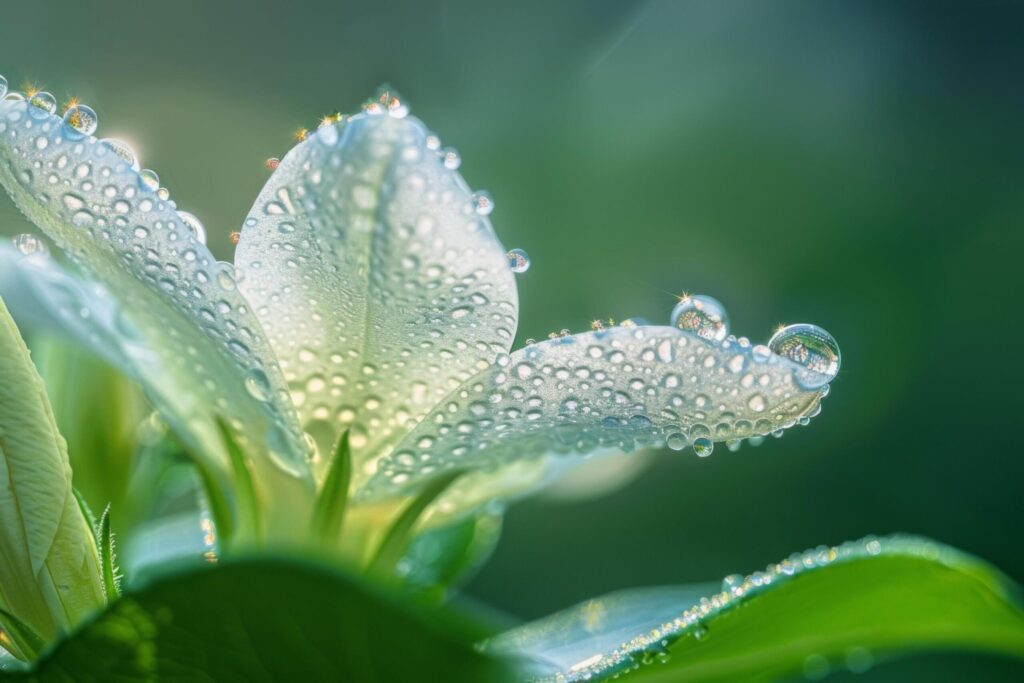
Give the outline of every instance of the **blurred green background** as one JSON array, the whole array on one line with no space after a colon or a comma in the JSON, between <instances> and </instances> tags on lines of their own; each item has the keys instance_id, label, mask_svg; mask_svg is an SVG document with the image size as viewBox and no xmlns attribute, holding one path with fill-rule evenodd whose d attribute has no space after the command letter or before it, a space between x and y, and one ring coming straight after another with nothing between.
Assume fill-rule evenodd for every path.
<instances>
[{"instance_id":1,"label":"blurred green background","mask_svg":"<svg viewBox=\"0 0 1024 683\"><path fill-rule=\"evenodd\" d=\"M165 3L6 2L0 20L0 70L12 83L43 85L61 98L75 94L99 111L101 135L128 139L183 207L203 218L215 253L230 255L229 240L268 174L262 161L287 151L293 131L337 110L352 111L383 81L396 86L419 116L462 153L465 178L496 196L495 225L505 245L527 248L534 265L520 280L520 341L566 327L581 331L596 317L665 319L681 290L711 294L727 304L734 332L762 342L780 322L815 322L835 334L843 350L843 368L819 420L762 446L705 458L665 451L638 480L605 497L573 503L539 498L512 507L499 550L467 592L520 618L536 617L597 594L628 586L701 581L754 569L810 546L896 530L925 534L983 556L1024 581L1022 478L1018 417L1023 387L1020 256L1024 241L1024 110L1021 3L767 2L519 2L488 5L473 1ZM964 655L929 655L874 669L857 680L1021 680L1020 664ZM31 229L4 196L0 201L0 231L9 235Z\"/></svg>"}]
</instances>

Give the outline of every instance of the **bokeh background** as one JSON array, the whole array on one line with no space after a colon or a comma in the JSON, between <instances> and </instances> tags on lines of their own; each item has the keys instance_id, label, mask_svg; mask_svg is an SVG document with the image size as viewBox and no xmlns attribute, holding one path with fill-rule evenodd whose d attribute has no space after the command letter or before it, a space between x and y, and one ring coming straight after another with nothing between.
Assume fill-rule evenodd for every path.
<instances>
[{"instance_id":1,"label":"bokeh background","mask_svg":"<svg viewBox=\"0 0 1024 683\"><path fill-rule=\"evenodd\" d=\"M494 224L507 247L526 247L534 265L519 281L522 312L519 341L563 328L586 329L595 317L666 319L679 291L709 293L727 304L735 333L765 341L779 322L817 322L837 336L844 364L819 420L759 447L703 458L665 451L643 475L610 495L582 502L537 498L511 508L499 550L466 592L519 618L537 617L591 596L629 586L702 581L753 569L807 547L896 530L924 534L981 555L1024 581L1020 420L1023 390L1021 253L1024 246L1024 115L1022 7L1019 3L672 1L479 2L456 0L396 2L135 2L5 2L0 21L0 70L15 86L34 82L62 97L76 95L98 110L102 135L128 139L183 207L203 218L215 253L230 256L229 232L237 228L266 177L264 158L284 155L294 130L334 111L354 110L382 81L393 84L445 141L461 150L467 182L495 194ZM1018 681L1021 664L965 655L929 655L874 668L858 681ZM31 229L5 197L0 199L0 231L9 235Z\"/></svg>"}]
</instances>

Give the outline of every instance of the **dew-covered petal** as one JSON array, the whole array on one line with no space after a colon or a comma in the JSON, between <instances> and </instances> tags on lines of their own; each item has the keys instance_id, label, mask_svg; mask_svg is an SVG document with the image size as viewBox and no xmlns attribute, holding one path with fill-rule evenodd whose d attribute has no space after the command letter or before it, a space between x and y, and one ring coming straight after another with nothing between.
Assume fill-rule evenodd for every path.
<instances>
[{"instance_id":1,"label":"dew-covered petal","mask_svg":"<svg viewBox=\"0 0 1024 683\"><path fill-rule=\"evenodd\" d=\"M25 102L0 101L0 180L22 211L118 300L118 333L148 351L156 362L135 362L135 372L154 402L196 451L212 457L215 464L227 468L214 418L222 414L265 456L256 463L272 477L285 470L291 474L283 479L308 478L307 452L272 352L252 311L238 289L232 265L217 262L187 221L128 160L108 144L70 128L63 120Z\"/></svg>"},{"instance_id":2,"label":"dew-covered petal","mask_svg":"<svg viewBox=\"0 0 1024 683\"><path fill-rule=\"evenodd\" d=\"M511 346L517 320L517 293L504 250L461 177L427 144L428 132L417 119L364 113L321 128L283 158L245 221L236 253L236 266L245 276L239 284L255 309L278 356L305 427L325 451L343 428L350 429L357 479L372 467L369 459L400 436L450 392Z\"/></svg>"},{"instance_id":3,"label":"dew-covered petal","mask_svg":"<svg viewBox=\"0 0 1024 683\"><path fill-rule=\"evenodd\" d=\"M631 590L597 598L494 637L481 648L490 654L526 656L534 663L519 680L567 683L612 680L628 674L625 680L711 682L739 680L788 680L803 673L817 681L835 667L863 673L876 659L904 651L944 648L970 649L1024 658L1024 614L1018 600L1019 587L991 566L947 546L916 536L875 537L796 553L747 576L732 574L718 583L701 586Z\"/></svg>"},{"instance_id":4,"label":"dew-covered petal","mask_svg":"<svg viewBox=\"0 0 1024 683\"><path fill-rule=\"evenodd\" d=\"M494 470L517 460L548 454L584 454L608 447L628 452L643 446L666 444L675 449L772 434L813 418L828 387L807 390L798 385L793 376L802 367L764 347L729 338L717 342L677 328L646 326L631 328L619 327L536 343L503 358L452 393L384 458L362 494L369 497L397 492L422 478L450 468Z\"/></svg>"},{"instance_id":5,"label":"dew-covered petal","mask_svg":"<svg viewBox=\"0 0 1024 683\"><path fill-rule=\"evenodd\" d=\"M0 243L0 296L7 304L12 315L22 327L34 331L44 331L73 341L130 376L134 376L135 364L128 358L132 353L145 354L145 348L137 348L130 352L125 346L130 340L122 336L116 327L117 309L116 302L102 286L86 281L63 268L53 260L44 256L26 256L9 244Z\"/></svg>"}]
</instances>

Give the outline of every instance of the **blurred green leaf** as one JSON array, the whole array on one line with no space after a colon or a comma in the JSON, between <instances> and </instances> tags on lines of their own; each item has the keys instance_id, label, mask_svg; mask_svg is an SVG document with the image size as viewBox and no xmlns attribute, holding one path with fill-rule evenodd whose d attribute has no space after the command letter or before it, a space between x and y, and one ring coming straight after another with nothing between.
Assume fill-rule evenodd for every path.
<instances>
[{"instance_id":1,"label":"blurred green leaf","mask_svg":"<svg viewBox=\"0 0 1024 683\"><path fill-rule=\"evenodd\" d=\"M126 496L139 424L148 412L147 404L136 384L108 363L80 347L56 341L50 337L36 335L32 339L33 354L51 400L59 429L66 439L74 476L75 487L93 509L102 510L109 504L119 511L127 510ZM121 534L126 533L128 519L120 515L114 530Z\"/></svg>"},{"instance_id":2,"label":"blurred green leaf","mask_svg":"<svg viewBox=\"0 0 1024 683\"><path fill-rule=\"evenodd\" d=\"M398 562L405 553L411 541L413 532L425 510L457 479L465 473L461 470L453 470L438 475L426 482L422 488L403 509L389 528L370 563L369 569L382 575L387 575L394 571Z\"/></svg>"},{"instance_id":3,"label":"blurred green leaf","mask_svg":"<svg viewBox=\"0 0 1024 683\"><path fill-rule=\"evenodd\" d=\"M455 610L423 607L407 600L401 603L379 590L326 568L290 561L265 558L233 561L156 580L145 588L128 592L95 620L45 655L28 677L38 681L94 680L99 681L166 680L269 681L488 681L509 680L505 663L477 652L471 644L487 633L483 625Z\"/></svg>"},{"instance_id":4,"label":"blurred green leaf","mask_svg":"<svg viewBox=\"0 0 1024 683\"><path fill-rule=\"evenodd\" d=\"M43 640L50 640L105 604L94 536L73 492L65 442L59 433L42 381L30 359L29 352L5 306L0 299L0 481L5 482L0 488L0 608L17 618ZM17 656L31 655L19 645L12 653Z\"/></svg>"},{"instance_id":5,"label":"blurred green leaf","mask_svg":"<svg viewBox=\"0 0 1024 683\"><path fill-rule=\"evenodd\" d=\"M503 634L488 644L486 651L531 656L537 664L535 674L541 681L562 674L565 681L604 680L625 673L628 681L698 683L716 681L774 680L802 672L815 679L840 666L860 672L877 658L914 650L945 648L967 649L1024 658L1024 612L1019 601L1018 587L988 564L945 546L918 538L892 537L809 551L745 578L737 576L704 590L681 587L632 591L598 598Z\"/></svg>"},{"instance_id":6,"label":"blurred green leaf","mask_svg":"<svg viewBox=\"0 0 1024 683\"><path fill-rule=\"evenodd\" d=\"M322 538L330 540L337 539L343 522L348 500L348 493L351 477L351 453L348 429L338 438L324 483L316 501L313 513L313 532Z\"/></svg>"},{"instance_id":7,"label":"blurred green leaf","mask_svg":"<svg viewBox=\"0 0 1024 683\"><path fill-rule=\"evenodd\" d=\"M483 511L444 527L431 529L420 534L411 542L405 555L399 562L398 569L405 584L442 600L450 589L469 579L475 572L492 554L500 538L503 519L502 515L494 512Z\"/></svg>"}]
</instances>

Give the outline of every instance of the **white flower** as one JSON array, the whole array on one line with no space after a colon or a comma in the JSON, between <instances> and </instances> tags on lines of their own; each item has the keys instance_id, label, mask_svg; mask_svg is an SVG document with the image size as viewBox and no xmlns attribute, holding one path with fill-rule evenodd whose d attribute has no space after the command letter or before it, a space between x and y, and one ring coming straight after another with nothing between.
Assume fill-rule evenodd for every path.
<instances>
[{"instance_id":1,"label":"white flower","mask_svg":"<svg viewBox=\"0 0 1024 683\"><path fill-rule=\"evenodd\" d=\"M54 262L4 249L0 281L32 290L38 306L135 377L176 434L225 481L236 477L215 421L223 417L244 447L260 503L269 511L265 537L289 540L306 521L340 434L349 431L353 462L353 505L365 509L410 493L442 471L466 472L431 510L435 523L535 488L585 455L664 444L710 452L711 443L767 436L815 416L836 367L821 369L814 344L780 347L787 357L728 335L719 320L712 334L670 326L614 326L537 343L512 351L518 316L516 275L490 223L490 195L474 194L457 171L458 156L443 150L424 125L391 101L323 125L283 158L244 221L233 266L213 258L192 215L181 212L125 148L89 136L29 101L0 100L0 180L25 214L80 266L87 283L61 272Z\"/></svg>"}]
</instances>

